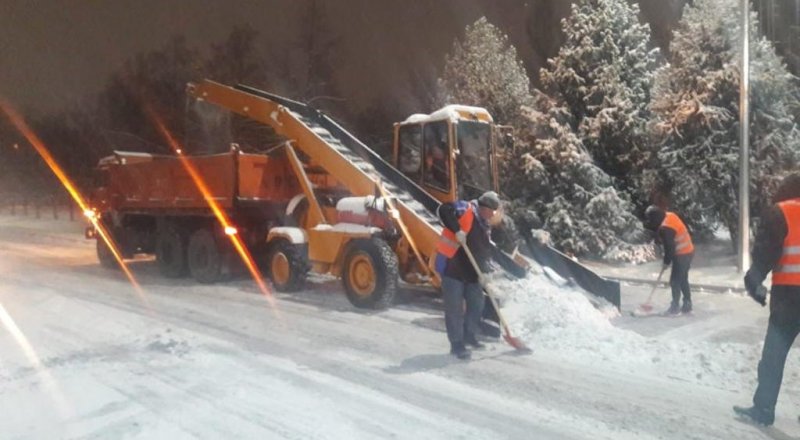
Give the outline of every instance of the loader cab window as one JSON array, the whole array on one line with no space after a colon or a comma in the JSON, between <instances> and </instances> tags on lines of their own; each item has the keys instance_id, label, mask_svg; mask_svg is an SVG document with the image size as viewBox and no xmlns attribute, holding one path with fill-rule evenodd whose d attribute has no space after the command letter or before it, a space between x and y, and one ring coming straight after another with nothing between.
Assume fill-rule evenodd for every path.
<instances>
[{"instance_id":1,"label":"loader cab window","mask_svg":"<svg viewBox=\"0 0 800 440\"><path fill-rule=\"evenodd\" d=\"M399 128L398 140L399 144L398 161L400 171L416 182L421 182L422 148L422 129L421 125L404 125Z\"/></svg>"},{"instance_id":2,"label":"loader cab window","mask_svg":"<svg viewBox=\"0 0 800 440\"><path fill-rule=\"evenodd\" d=\"M444 191L449 191L450 187L450 166L449 129L447 121L427 123L424 127L424 163L423 178L425 184Z\"/></svg>"},{"instance_id":3,"label":"loader cab window","mask_svg":"<svg viewBox=\"0 0 800 440\"><path fill-rule=\"evenodd\" d=\"M460 121L457 126L456 133L459 153L457 160L458 174L457 172L458 196L462 199L470 199L479 197L484 192L493 189L491 154L491 129L489 124L471 121Z\"/></svg>"}]
</instances>

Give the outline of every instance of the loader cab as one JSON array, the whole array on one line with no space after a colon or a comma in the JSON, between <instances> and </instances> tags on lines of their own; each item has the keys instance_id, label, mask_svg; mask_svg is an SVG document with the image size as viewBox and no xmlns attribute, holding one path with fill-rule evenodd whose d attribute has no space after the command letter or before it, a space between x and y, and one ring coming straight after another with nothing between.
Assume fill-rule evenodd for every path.
<instances>
[{"instance_id":1,"label":"loader cab","mask_svg":"<svg viewBox=\"0 0 800 440\"><path fill-rule=\"evenodd\" d=\"M497 190L497 181L494 134L495 129L490 114L483 108L451 105L429 115L414 114L403 122L394 124L394 138L393 163L395 167L441 202L447 202L462 199L472 199L489 190Z\"/></svg>"}]
</instances>

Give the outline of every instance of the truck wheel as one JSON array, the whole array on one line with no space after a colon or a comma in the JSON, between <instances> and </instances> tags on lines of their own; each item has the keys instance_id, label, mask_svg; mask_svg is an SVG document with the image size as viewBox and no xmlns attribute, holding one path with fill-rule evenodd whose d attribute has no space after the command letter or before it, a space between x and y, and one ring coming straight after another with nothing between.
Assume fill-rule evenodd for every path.
<instances>
[{"instance_id":1,"label":"truck wheel","mask_svg":"<svg viewBox=\"0 0 800 440\"><path fill-rule=\"evenodd\" d=\"M201 283L208 284L216 282L221 278L222 272L222 264L223 258L216 240L212 231L206 228L199 228L191 235L188 246L187 257L188 270L194 279Z\"/></svg>"},{"instance_id":2,"label":"truck wheel","mask_svg":"<svg viewBox=\"0 0 800 440\"><path fill-rule=\"evenodd\" d=\"M291 292L300 290L304 287L309 267L308 263L296 245L291 244L288 240L279 238L272 241L269 245L269 249L267 253L267 272L276 290L283 292Z\"/></svg>"},{"instance_id":3,"label":"truck wheel","mask_svg":"<svg viewBox=\"0 0 800 440\"><path fill-rule=\"evenodd\" d=\"M102 267L109 269L119 269L118 263L111 250L102 238L99 235L96 239L96 251L98 259Z\"/></svg>"},{"instance_id":4,"label":"truck wheel","mask_svg":"<svg viewBox=\"0 0 800 440\"><path fill-rule=\"evenodd\" d=\"M358 239L353 241L346 250L344 266L342 272L343 283L348 298L353 305L360 308L383 309L391 305L398 287L398 262L395 253L384 240L376 238L370 239Z\"/></svg>"},{"instance_id":5,"label":"truck wheel","mask_svg":"<svg viewBox=\"0 0 800 440\"><path fill-rule=\"evenodd\" d=\"M158 232L156 247L156 259L162 275L172 278L177 278L185 276L187 272L186 253L186 241L183 235L175 228L169 226Z\"/></svg>"}]
</instances>

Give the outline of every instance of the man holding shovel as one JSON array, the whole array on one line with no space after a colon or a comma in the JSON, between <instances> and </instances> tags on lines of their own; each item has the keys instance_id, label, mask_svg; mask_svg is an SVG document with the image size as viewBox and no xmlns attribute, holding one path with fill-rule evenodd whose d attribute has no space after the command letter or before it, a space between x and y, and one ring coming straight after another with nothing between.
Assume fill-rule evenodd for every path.
<instances>
[{"instance_id":1,"label":"man holding shovel","mask_svg":"<svg viewBox=\"0 0 800 440\"><path fill-rule=\"evenodd\" d=\"M769 426L773 424L775 407L780 389L787 355L800 330L800 173L793 173L783 180L774 198L776 204L769 208L761 218L761 222L752 251L752 264L745 277L744 281L748 294L762 306L766 306L766 289L761 285L768 273L772 271L772 282L769 320L761 359L758 365L758 385L753 398L753 407L734 407L735 412L757 423Z\"/></svg>"},{"instance_id":2,"label":"man holding shovel","mask_svg":"<svg viewBox=\"0 0 800 440\"><path fill-rule=\"evenodd\" d=\"M694 249L691 237L684 223L675 213L664 210L652 205L645 211L646 227L657 233L657 242L662 243L664 254L662 271L672 264L672 270L670 278L670 284L672 292L672 301L667 313L671 314L688 313L692 311L691 291L688 279L688 274L694 253ZM683 296L683 306L680 307L681 292Z\"/></svg>"},{"instance_id":3,"label":"man holding shovel","mask_svg":"<svg viewBox=\"0 0 800 440\"><path fill-rule=\"evenodd\" d=\"M491 227L489 221L496 215L500 205L499 197L492 190L480 196L476 201L461 201L443 204L439 207L438 214L444 226L437 248L436 269L441 276L447 334L451 347L451 353L460 359L468 359L472 356L466 345L479 349L483 347L476 337L483 310L484 302L482 289L487 282L482 273L487 271L491 253L490 234ZM464 249L465 245L470 249L481 271L476 271ZM466 314L463 308L466 302Z\"/></svg>"}]
</instances>

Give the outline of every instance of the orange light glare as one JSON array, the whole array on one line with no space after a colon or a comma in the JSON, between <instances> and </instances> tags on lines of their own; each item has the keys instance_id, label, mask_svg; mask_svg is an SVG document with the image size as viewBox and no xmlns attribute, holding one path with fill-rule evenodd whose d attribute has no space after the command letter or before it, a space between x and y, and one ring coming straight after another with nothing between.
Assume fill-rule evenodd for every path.
<instances>
[{"instance_id":1,"label":"orange light glare","mask_svg":"<svg viewBox=\"0 0 800 440\"><path fill-rule=\"evenodd\" d=\"M0 109L6 113L10 121L27 140L52 171L79 207L85 213L91 210L82 195L53 157L42 141L32 130L21 116L4 99L0 98ZM139 284L123 260L118 248L102 224L98 220L97 216L88 218L114 256L120 267L141 299L149 308L149 304Z\"/></svg>"},{"instance_id":2,"label":"orange light glare","mask_svg":"<svg viewBox=\"0 0 800 440\"><path fill-rule=\"evenodd\" d=\"M13 338L35 370L41 378L44 388L48 391L51 398L53 399L60 414L65 419L73 415L72 412L66 402L64 395L55 379L42 363L38 355L30 342L15 322L1 302L0 305L0 323Z\"/></svg>"},{"instance_id":3,"label":"orange light glare","mask_svg":"<svg viewBox=\"0 0 800 440\"><path fill-rule=\"evenodd\" d=\"M264 282L263 277L249 251L244 244L238 234L229 234L228 231L237 229L232 224L226 213L218 204L208 186L193 163L185 155L179 154L177 156L180 162L185 169L217 219L223 227L232 244L262 293L274 308L275 304L271 292ZM148 114L173 151L183 151L177 141L152 109L145 104L145 109Z\"/></svg>"}]
</instances>

